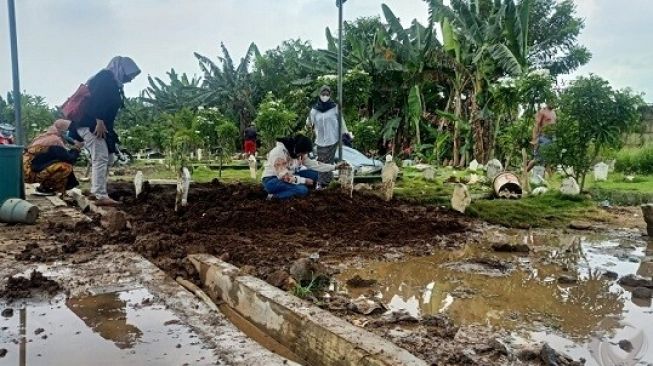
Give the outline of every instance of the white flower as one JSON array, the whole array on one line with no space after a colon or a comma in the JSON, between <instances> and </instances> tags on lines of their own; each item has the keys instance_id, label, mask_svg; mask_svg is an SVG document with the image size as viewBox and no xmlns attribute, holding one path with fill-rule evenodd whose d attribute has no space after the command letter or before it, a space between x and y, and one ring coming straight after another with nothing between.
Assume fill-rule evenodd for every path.
<instances>
[{"instance_id":1,"label":"white flower","mask_svg":"<svg viewBox=\"0 0 653 366\"><path fill-rule=\"evenodd\" d=\"M328 75L323 75L318 78L318 80L335 80L339 77L336 75L330 74Z\"/></svg>"},{"instance_id":2,"label":"white flower","mask_svg":"<svg viewBox=\"0 0 653 366\"><path fill-rule=\"evenodd\" d=\"M548 77L550 76L550 71L547 69L537 69L530 72L529 75L533 76Z\"/></svg>"}]
</instances>

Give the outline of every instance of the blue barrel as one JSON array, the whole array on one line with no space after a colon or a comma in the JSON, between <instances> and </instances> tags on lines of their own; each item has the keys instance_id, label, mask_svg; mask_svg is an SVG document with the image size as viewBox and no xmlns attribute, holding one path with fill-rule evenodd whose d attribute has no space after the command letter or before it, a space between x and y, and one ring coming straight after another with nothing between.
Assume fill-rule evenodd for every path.
<instances>
[{"instance_id":1,"label":"blue barrel","mask_svg":"<svg viewBox=\"0 0 653 366\"><path fill-rule=\"evenodd\" d=\"M25 198L24 191L22 164L22 159L23 147L15 145L0 145L0 206L6 200L10 198Z\"/></svg>"}]
</instances>

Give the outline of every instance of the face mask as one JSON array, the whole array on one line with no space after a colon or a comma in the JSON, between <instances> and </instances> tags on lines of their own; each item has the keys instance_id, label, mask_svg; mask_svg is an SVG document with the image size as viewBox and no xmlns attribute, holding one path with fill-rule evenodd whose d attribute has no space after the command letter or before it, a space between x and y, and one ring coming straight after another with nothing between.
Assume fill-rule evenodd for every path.
<instances>
[{"instance_id":1,"label":"face mask","mask_svg":"<svg viewBox=\"0 0 653 366\"><path fill-rule=\"evenodd\" d=\"M322 95L320 96L320 100L324 103L328 102L330 100L330 96Z\"/></svg>"}]
</instances>

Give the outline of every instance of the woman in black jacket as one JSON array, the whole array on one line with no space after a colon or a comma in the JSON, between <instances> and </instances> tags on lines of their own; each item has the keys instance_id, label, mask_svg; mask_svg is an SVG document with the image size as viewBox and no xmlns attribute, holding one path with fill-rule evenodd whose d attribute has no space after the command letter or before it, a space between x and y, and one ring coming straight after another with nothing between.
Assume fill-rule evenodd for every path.
<instances>
[{"instance_id":1,"label":"woman in black jacket","mask_svg":"<svg viewBox=\"0 0 653 366\"><path fill-rule=\"evenodd\" d=\"M70 128L71 136L79 141L83 141L86 147L90 151L92 163L91 186L91 193L97 200L96 204L100 206L114 205L119 203L109 198L107 191L107 185L108 169L113 156L117 152L116 145L119 141L114 128L114 123L118 112L124 105L124 98L123 85L131 81L139 74L140 70L134 61L128 57L117 56L111 60L108 66L90 79L87 83L90 94L84 106L83 117L78 121L72 121Z\"/></svg>"}]
</instances>

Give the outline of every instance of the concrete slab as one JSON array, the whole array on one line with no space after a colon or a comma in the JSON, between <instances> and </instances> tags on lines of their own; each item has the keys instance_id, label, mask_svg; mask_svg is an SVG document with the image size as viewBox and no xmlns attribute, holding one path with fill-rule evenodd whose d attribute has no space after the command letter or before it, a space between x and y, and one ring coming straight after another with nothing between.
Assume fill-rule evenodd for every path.
<instances>
[{"instance_id":1,"label":"concrete slab","mask_svg":"<svg viewBox=\"0 0 653 366\"><path fill-rule=\"evenodd\" d=\"M249 338L228 321L222 313L217 313L177 283L154 265L137 254L129 252L101 254L89 262L72 266L68 263L61 262L50 264L32 264L0 268L0 274L3 279L8 275L27 274L34 269L41 271L44 275L60 283L70 298L100 295L105 293L130 291L144 288L153 295L152 304L161 304L174 313L185 324L191 327L200 337L206 347L214 350L215 362L222 365L293 365L290 361L267 350Z\"/></svg>"},{"instance_id":2,"label":"concrete slab","mask_svg":"<svg viewBox=\"0 0 653 366\"><path fill-rule=\"evenodd\" d=\"M41 197L33 200L44 212L37 225L27 226L14 226L0 225L0 287L4 287L7 277L19 274L28 274L35 269L58 282L63 288L68 299L144 289L153 297L150 303L171 310L183 325L190 327L198 336L204 349L212 350L213 358L209 364L228 365L298 365L269 351L248 337L231 323L225 316L198 299L153 264L136 253L128 252L114 252L115 248L107 247L95 253L86 253L71 255L64 261L49 263L31 263L17 261L14 256L28 244L35 242L44 248L62 245L47 234L47 227L54 223L73 222L88 219L77 211L68 207L54 207L49 200ZM175 352L174 346L169 352Z\"/></svg>"},{"instance_id":3,"label":"concrete slab","mask_svg":"<svg viewBox=\"0 0 653 366\"><path fill-rule=\"evenodd\" d=\"M382 338L355 326L315 306L251 276L240 276L238 268L209 255L193 255L188 257L198 270L206 291L215 300L222 300L250 322L264 330L277 341L287 347L311 365L399 365L423 366L427 364L405 350Z\"/></svg>"}]
</instances>

